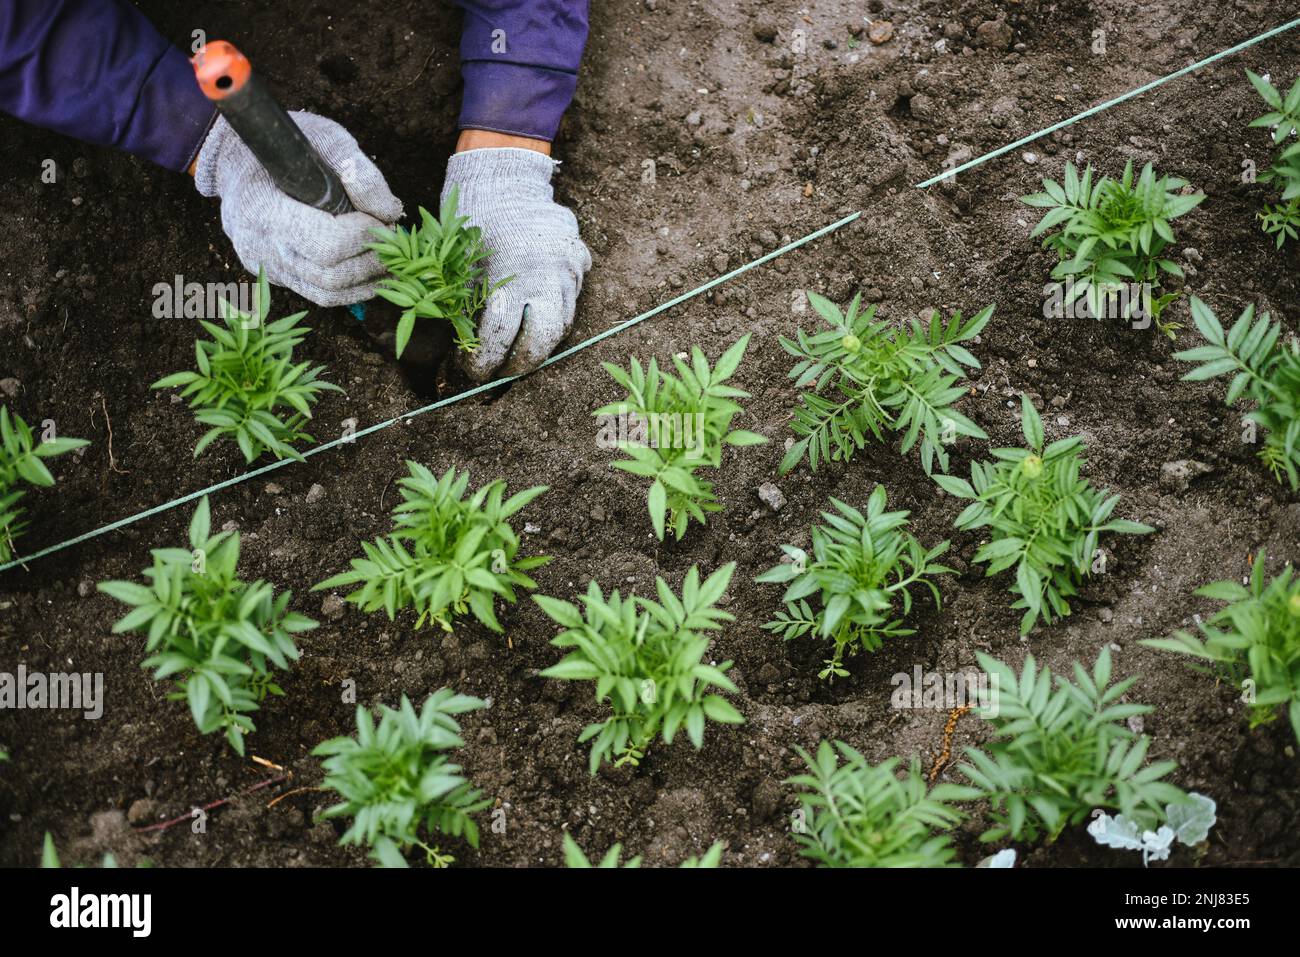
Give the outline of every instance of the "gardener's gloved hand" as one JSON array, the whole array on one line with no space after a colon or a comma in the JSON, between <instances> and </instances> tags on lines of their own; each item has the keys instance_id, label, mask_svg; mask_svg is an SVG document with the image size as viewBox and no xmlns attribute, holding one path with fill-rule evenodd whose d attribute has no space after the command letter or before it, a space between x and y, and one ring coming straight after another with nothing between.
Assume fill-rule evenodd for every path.
<instances>
[{"instance_id":1,"label":"gardener's gloved hand","mask_svg":"<svg viewBox=\"0 0 1300 957\"><path fill-rule=\"evenodd\" d=\"M223 118L218 118L200 150L195 169L196 186L203 196L220 196L222 225L244 267L253 274L264 266L270 282L287 287L320 306L339 306L365 301L373 297L375 282L386 273L375 254L364 247L375 238L369 234L370 227L390 227L402 216L402 205L390 191L382 174L344 127L331 120L306 112L291 112L291 116L328 165L337 172L356 211L335 216L296 201L278 189L256 158Z\"/></svg>"},{"instance_id":2,"label":"gardener's gloved hand","mask_svg":"<svg viewBox=\"0 0 1300 957\"><path fill-rule=\"evenodd\" d=\"M484 247L493 253L485 262L492 283L513 275L514 279L493 294L479 321L480 347L461 359L467 373L481 382L494 374L515 375L531 370L548 357L570 329L583 280L593 261L580 236L574 213L554 202L550 180L557 163L545 154L529 149L502 147L469 149L451 156L442 195L444 200L454 186L459 188L458 214L469 217L470 224L481 228Z\"/></svg>"}]
</instances>

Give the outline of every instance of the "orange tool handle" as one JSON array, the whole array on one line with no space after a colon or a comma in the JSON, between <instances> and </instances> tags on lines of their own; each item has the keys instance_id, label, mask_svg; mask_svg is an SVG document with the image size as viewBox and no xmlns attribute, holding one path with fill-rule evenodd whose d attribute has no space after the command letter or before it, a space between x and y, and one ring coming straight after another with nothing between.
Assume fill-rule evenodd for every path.
<instances>
[{"instance_id":1,"label":"orange tool handle","mask_svg":"<svg viewBox=\"0 0 1300 957\"><path fill-rule=\"evenodd\" d=\"M254 72L248 59L232 44L226 41L213 41L202 46L191 60L201 91L213 102L234 131L251 150L279 188L294 199L333 214L349 213L353 207L337 174L325 162L296 124Z\"/></svg>"}]
</instances>

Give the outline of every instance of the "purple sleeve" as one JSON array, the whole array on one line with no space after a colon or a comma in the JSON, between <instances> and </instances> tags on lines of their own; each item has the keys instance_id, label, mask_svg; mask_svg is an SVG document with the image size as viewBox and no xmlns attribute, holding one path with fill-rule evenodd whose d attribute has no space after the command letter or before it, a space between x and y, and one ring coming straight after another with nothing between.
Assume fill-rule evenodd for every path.
<instances>
[{"instance_id":1,"label":"purple sleeve","mask_svg":"<svg viewBox=\"0 0 1300 957\"><path fill-rule=\"evenodd\" d=\"M465 12L461 56L464 91L459 126L553 141L576 87L577 73L588 31L588 0L454 0Z\"/></svg>"},{"instance_id":2,"label":"purple sleeve","mask_svg":"<svg viewBox=\"0 0 1300 957\"><path fill-rule=\"evenodd\" d=\"M115 147L179 172L187 169L200 147L215 111L197 87L187 56L166 41L140 12L122 0L0 0L0 110L33 124L97 144Z\"/></svg>"}]
</instances>

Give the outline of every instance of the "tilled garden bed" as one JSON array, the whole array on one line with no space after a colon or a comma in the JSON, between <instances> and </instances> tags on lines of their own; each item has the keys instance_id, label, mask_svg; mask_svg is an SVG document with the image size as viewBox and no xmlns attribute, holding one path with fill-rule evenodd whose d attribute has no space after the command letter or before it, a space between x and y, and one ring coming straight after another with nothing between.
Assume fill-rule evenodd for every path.
<instances>
[{"instance_id":1,"label":"tilled garden bed","mask_svg":"<svg viewBox=\"0 0 1300 957\"><path fill-rule=\"evenodd\" d=\"M1218 606L1192 594L1202 583L1243 576L1263 548L1273 573L1300 553L1300 501L1259 464L1217 382L1185 383L1173 352L1198 344L1185 297L1170 308L1178 339L1112 322L1043 318L1043 288L1054 260L1029 234L1039 213L1016 201L1076 158L1117 176L1128 159L1186 179L1208 198L1179 223L1175 252L1188 288L1228 320L1251 301L1296 332L1297 246L1276 250L1254 221L1264 190L1241 182L1242 160L1266 164L1268 135L1245 125L1263 111L1244 69L1289 81L1300 66L1300 33L1285 34L929 189L913 189L955 156L973 157L1264 31L1293 15L1282 3L990 2L943 3L632 0L596 5L580 89L558 143L557 195L574 209L594 257L570 345L857 209L857 222L527 378L213 495L213 526L237 526L244 540L243 575L294 590L295 607L322 622L257 718L247 752L292 772L292 779L213 810L206 828L136 832L280 774L232 752L220 735L203 736L144 670L141 636L109 634L122 608L93 584L140 575L150 548L182 544L192 507L184 506L0 575L0 670L103 672L107 703L99 721L52 710L0 712L0 864L35 864L46 830L71 860L148 858L161 866L360 866L364 854L337 846L338 828L312 819L329 797L308 789L267 807L276 792L320 784L315 744L353 729L342 683L353 680L361 704L419 700L444 685L491 702L465 719L464 771L504 814L482 817L482 847L450 843L458 865L558 865L565 829L591 854L617 841L652 864L674 864L723 840L725 866L794 865L800 858L789 831L799 747L842 738L874 761L918 754L925 770L985 736L979 720L966 714L945 742L949 711L891 709L893 674L969 668L980 650L1018 666L1027 650L1058 671L1111 647L1118 674L1143 676L1128 698L1155 706L1143 723L1154 753L1180 762L1172 781L1216 799L1219 821L1202 850L1175 849L1175 864L1300 864L1300 761L1286 720L1249 731L1237 690L1137 642L1171 633ZM152 287L179 274L202 283L241 276L213 205L180 177L7 120L0 144L0 212L11 226L0 245L0 371L12 410L94 444L53 464L59 485L28 497L34 523L20 550L29 552L245 471L233 446L190 457L202 427L152 381L192 364L194 323L152 317ZM739 564L724 607L738 619L718 635L709 657L733 660L743 727L710 726L704 749L657 745L639 767L589 773L579 731L600 714L587 686L537 676L557 659L554 624L529 600L499 609L505 636L466 620L451 634L363 613L309 588L346 567L360 540L385 532L405 459L550 491L525 509L524 552L555 556L537 575L540 593L570 599L594 577L607 589L652 593L656 574L678 587L687 568ZM1019 394L1040 405L1048 439L1085 435L1089 479L1122 495L1122 515L1156 527L1148 537L1111 536L1107 572L1088 581L1070 617L1021 638L1006 581L969 562L982 537L951 528L960 506L892 443L871 443L850 461L777 475L796 395L779 337L816 321L796 293L809 288L843 304L859 291L889 320L996 304L962 410L991 436L954 445L952 474L965 475L987 447L1020 445ZM457 90L455 15L435 4L263 3L139 4L175 42L186 45L193 26L239 41L290 105L342 121L375 159L409 209L434 205L453 138ZM847 678L818 680L824 647L760 630L779 608L780 588L751 581L781 558L781 543L802 545L829 496L861 505L879 482L925 544L952 539L941 609L918 601L911 636L849 659ZM698 343L711 357L747 331L754 337L736 384L754 394L736 425L771 437L769 445L728 451L715 485L724 509L677 543L653 537L640 479L612 469L591 412L621 395L598 363L670 357ZM451 366L397 365L344 309L312 309L306 350L348 394L327 396L316 409L316 437L334 438L349 417L365 426L469 385ZM1025 865L1135 866L1138 857L1096 846L1080 826L1050 845L1018 845ZM962 863L982 858L979 810L957 833ZM275 290L273 316L308 307L286 290ZM871 43L864 18L893 24L888 41ZM55 185L40 182L46 157L67 172ZM782 492L779 511L756 495L770 481Z\"/></svg>"}]
</instances>

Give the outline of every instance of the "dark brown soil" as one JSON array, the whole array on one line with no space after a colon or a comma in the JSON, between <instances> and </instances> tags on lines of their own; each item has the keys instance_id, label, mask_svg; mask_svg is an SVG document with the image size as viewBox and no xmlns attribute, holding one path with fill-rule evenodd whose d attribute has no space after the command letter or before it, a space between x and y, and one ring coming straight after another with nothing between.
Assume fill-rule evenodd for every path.
<instances>
[{"instance_id":1,"label":"dark brown soil","mask_svg":"<svg viewBox=\"0 0 1300 957\"><path fill-rule=\"evenodd\" d=\"M1200 583L1240 575L1262 547L1273 571L1299 551L1300 504L1257 463L1218 384L1183 384L1172 351L1193 344L1104 322L1042 319L1040 291L1052 263L1029 235L1034 213L1015 201L1077 154L1114 174L1130 159L1188 179L1209 198L1177 226L1188 287L1228 318L1252 301L1296 328L1297 250L1278 253L1253 223L1263 190L1239 183L1242 159L1264 163L1268 138L1245 123L1263 110L1243 75L1247 66L1289 80L1300 64L1300 33L1287 34L958 177L956 189L912 189L962 147L977 155L1281 23L1295 13L1285 2L850 2L846 0L630 0L596 4L584 74L560 141L559 197L574 207L594 256L571 344L856 209L859 222L487 398L472 399L215 495L213 520L241 528L245 573L294 590L299 608L322 620L278 698L258 713L248 752L293 770L297 787L320 782L312 746L352 727L339 684L353 678L365 703L418 699L444 684L493 702L468 719L463 764L504 812L504 834L485 826L481 850L454 845L458 865L556 865L565 827L592 853L616 841L655 864L673 863L722 839L727 866L791 865L799 859L788 831L795 746L840 737L875 759L918 754L928 768L940 749L946 712L890 710L890 675L916 666L955 671L982 649L1017 664L1029 649L1056 668L1112 646L1120 673L1144 675L1131 697L1157 706L1144 723L1156 753L1179 760L1176 783L1216 798L1220 816L1202 863L1300 865L1300 765L1285 721L1249 733L1233 690L1139 645L1212 607L1191 594ZM190 458L199 431L186 409L147 384L191 363L194 322L151 317L152 286L173 276L220 282L240 275L214 205L183 178L10 121L1 121L0 376L22 383L8 403L25 418L95 442L82 456L57 461L58 490L33 494L28 552L245 471L232 448ZM0 770L0 864L34 864L46 829L75 862L112 849L127 862L142 854L163 865L363 865L361 853L336 847L337 829L310 820L326 796L306 790L267 809L271 788L213 812L202 836L181 825L144 838L128 828L174 817L273 775L195 728L140 667L142 639L108 632L121 609L92 583L138 575L152 547L181 543L191 509L185 506L0 576L0 669L104 671L108 706L99 722L52 710L0 713L0 740L12 757ZM543 593L569 597L596 576L606 588L649 590L657 573L677 585L691 564L740 563L727 607L739 620L715 641L714 657L734 660L744 727L710 727L704 750L657 746L637 771L589 777L578 731L598 713L587 689L541 680L555 629L528 600L504 611L508 639L468 623L447 637L348 609L327 619L309 586L346 566L360 539L383 532L405 458L552 490L527 510L527 549L556 557L539 575ZM860 289L890 318L998 304L977 353L985 365L963 407L1000 445L1019 441L1014 398L1023 391L1043 402L1049 437L1087 435L1090 479L1123 494L1121 514L1159 528L1144 539L1107 542L1114 558L1066 620L1020 640L1005 583L967 565L978 538L951 530L958 508L925 477L916 457L877 444L847 464L775 477L794 397L777 337L812 318L791 310L803 287L843 301ZM292 108L313 109L348 125L411 209L435 204L457 113L456 16L418 0L171 4L138 4L184 47L194 26L239 41ZM851 661L852 676L828 687L815 678L822 649L809 640L787 644L759 629L777 607L778 590L749 580L778 559L780 542L801 543L828 495L859 503L882 481L925 543L951 537L960 573L943 581L944 609L918 608L916 636ZM653 539L639 481L611 469L590 412L617 395L598 362L669 356L698 342L713 356L746 330L755 338L739 383L753 393L743 425L773 437L771 445L731 452L716 480L725 511L676 545ZM466 386L454 371L400 367L375 349L348 311L313 309L308 350L349 391L318 406L318 436L334 437L349 416L367 425ZM1096 847L1080 828L1052 846L1019 848L1029 865L1136 866L1136 857ZM1210 467L1184 491L1161 486L1161 464L1185 458ZM853 37L865 16L892 21L894 37L879 47ZM755 488L774 479L789 501L779 514L760 509ZM959 835L964 863L980 859L978 815ZM986 446L964 441L953 456L959 475ZM959 722L954 750L979 740L978 720ZM67 173L57 185L39 182L46 157ZM307 307L278 289L275 315ZM1093 30L1106 30L1107 54L1092 54ZM655 161L656 183L642 183L644 161ZM1007 30L977 27L1005 15Z\"/></svg>"}]
</instances>

